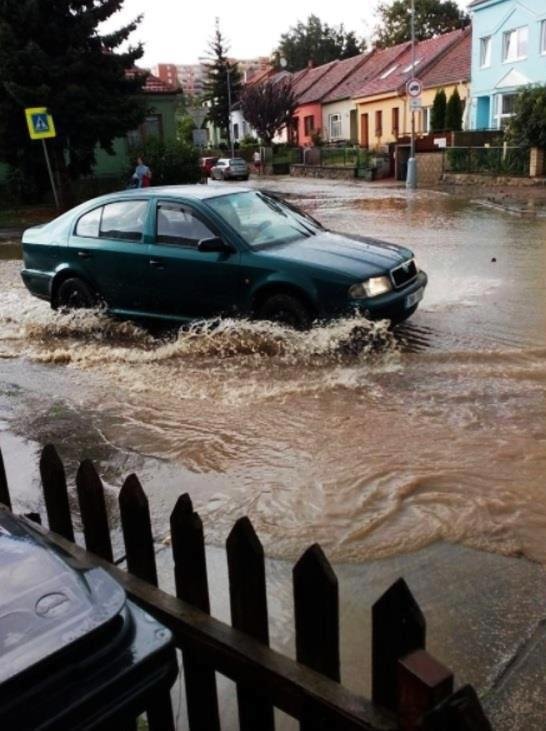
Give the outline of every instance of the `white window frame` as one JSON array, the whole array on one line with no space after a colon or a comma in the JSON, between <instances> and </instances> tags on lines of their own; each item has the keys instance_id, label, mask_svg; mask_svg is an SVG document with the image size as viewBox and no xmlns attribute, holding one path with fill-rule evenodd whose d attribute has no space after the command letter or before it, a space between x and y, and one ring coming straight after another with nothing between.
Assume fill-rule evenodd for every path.
<instances>
[{"instance_id":1,"label":"white window frame","mask_svg":"<svg viewBox=\"0 0 546 731\"><path fill-rule=\"evenodd\" d=\"M340 139L342 136L341 113L333 113L328 115L328 123L329 133L330 139ZM338 132L337 135L334 131L334 125L337 125Z\"/></svg>"},{"instance_id":2,"label":"white window frame","mask_svg":"<svg viewBox=\"0 0 546 731\"><path fill-rule=\"evenodd\" d=\"M492 48L492 36L485 36L480 39L479 51L480 57L480 68L488 68L491 66Z\"/></svg>"},{"instance_id":3,"label":"white window frame","mask_svg":"<svg viewBox=\"0 0 546 731\"><path fill-rule=\"evenodd\" d=\"M398 64L394 64L394 65L387 69L379 78L383 80L384 79L385 79L389 76L397 69L399 65Z\"/></svg>"},{"instance_id":4,"label":"white window frame","mask_svg":"<svg viewBox=\"0 0 546 731\"><path fill-rule=\"evenodd\" d=\"M417 67L417 65L423 60L420 58L416 59L414 63L410 63L408 66L403 69L403 73L407 73L411 71Z\"/></svg>"},{"instance_id":5,"label":"white window frame","mask_svg":"<svg viewBox=\"0 0 546 731\"><path fill-rule=\"evenodd\" d=\"M431 119L431 115L432 107L422 107L422 114L423 132L428 134L431 130L430 125Z\"/></svg>"},{"instance_id":6,"label":"white window frame","mask_svg":"<svg viewBox=\"0 0 546 731\"><path fill-rule=\"evenodd\" d=\"M495 109L494 118L496 122L497 129L500 129L502 125L502 121L510 119L513 115L513 113L503 113L503 103L504 97L509 96L517 96L518 93L510 92L503 94L497 94L495 98Z\"/></svg>"},{"instance_id":7,"label":"white window frame","mask_svg":"<svg viewBox=\"0 0 546 731\"><path fill-rule=\"evenodd\" d=\"M529 26L520 26L520 27L512 29L503 33L502 44L502 57L503 63L513 63L527 58L529 49ZM526 49L525 53L520 53L520 43L522 43L520 36L525 31L525 43ZM512 45L511 37L515 35L515 51L516 55L509 55Z\"/></svg>"},{"instance_id":8,"label":"white window frame","mask_svg":"<svg viewBox=\"0 0 546 731\"><path fill-rule=\"evenodd\" d=\"M540 51L541 55L546 55L546 20L541 20L540 37Z\"/></svg>"}]
</instances>

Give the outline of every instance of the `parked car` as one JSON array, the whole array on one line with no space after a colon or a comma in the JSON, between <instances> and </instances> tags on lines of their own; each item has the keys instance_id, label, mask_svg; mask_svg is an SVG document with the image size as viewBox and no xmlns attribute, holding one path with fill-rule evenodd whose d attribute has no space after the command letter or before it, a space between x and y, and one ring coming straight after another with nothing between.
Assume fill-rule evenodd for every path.
<instances>
[{"instance_id":1,"label":"parked car","mask_svg":"<svg viewBox=\"0 0 546 731\"><path fill-rule=\"evenodd\" d=\"M220 159L217 157L202 157L199 162L201 173L203 177L210 177L211 169L218 161Z\"/></svg>"},{"instance_id":2,"label":"parked car","mask_svg":"<svg viewBox=\"0 0 546 731\"><path fill-rule=\"evenodd\" d=\"M181 322L227 314L236 314L281 322L299 329L308 328L315 319L325 319L357 311L372 319L404 320L415 311L427 285L427 275L417 267L410 249L361 236L344 235L329 231L311 217L272 194L241 188L217 188L196 185L148 188L114 193L86 202L45 225L28 228L23 235L24 281L31 294L49 301L53 308L89 308L103 302L108 311L121 317L160 318Z\"/></svg>"},{"instance_id":3,"label":"parked car","mask_svg":"<svg viewBox=\"0 0 546 731\"><path fill-rule=\"evenodd\" d=\"M249 176L249 166L243 158L220 158L217 162L211 169L211 178L217 180L229 180L231 179L248 180Z\"/></svg>"}]
</instances>

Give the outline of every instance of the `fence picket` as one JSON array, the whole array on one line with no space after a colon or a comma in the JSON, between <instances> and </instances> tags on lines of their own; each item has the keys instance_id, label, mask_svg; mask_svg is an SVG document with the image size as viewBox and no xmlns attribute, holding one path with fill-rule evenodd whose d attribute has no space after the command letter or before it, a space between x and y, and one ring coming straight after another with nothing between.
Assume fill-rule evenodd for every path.
<instances>
[{"instance_id":1,"label":"fence picket","mask_svg":"<svg viewBox=\"0 0 546 731\"><path fill-rule=\"evenodd\" d=\"M296 647L296 656L298 661L338 682L340 681L339 633L339 605L337 577L319 545L314 543L301 557L293 568L293 577ZM313 731L326 728L319 718L303 718L300 728L304 731Z\"/></svg>"},{"instance_id":2,"label":"fence picket","mask_svg":"<svg viewBox=\"0 0 546 731\"><path fill-rule=\"evenodd\" d=\"M86 549L112 563L113 558L104 493L102 482L90 460L84 460L79 467L76 478L77 491L84 534Z\"/></svg>"},{"instance_id":3,"label":"fence picket","mask_svg":"<svg viewBox=\"0 0 546 731\"><path fill-rule=\"evenodd\" d=\"M148 500L136 475L131 474L126 479L119 493L119 499L120 515L125 547L127 564L129 572L154 585L158 586L156 563Z\"/></svg>"},{"instance_id":4,"label":"fence picket","mask_svg":"<svg viewBox=\"0 0 546 731\"><path fill-rule=\"evenodd\" d=\"M120 491L119 498L120 515L125 548L128 571L138 577L158 587L157 571L148 499L136 475L131 474L126 479ZM174 721L171 699L169 691L161 690L151 702L147 710L148 723L150 731L174 731Z\"/></svg>"},{"instance_id":5,"label":"fence picket","mask_svg":"<svg viewBox=\"0 0 546 731\"><path fill-rule=\"evenodd\" d=\"M262 545L250 521L246 516L236 522L228 537L226 544L229 578L230 602L232 622L233 627L245 632L269 647L269 633L264 554ZM274 717L272 705L258 696L255 691L238 683L237 690L239 713L239 725L241 731L272 731L274 727Z\"/></svg>"},{"instance_id":6,"label":"fence picket","mask_svg":"<svg viewBox=\"0 0 546 731\"><path fill-rule=\"evenodd\" d=\"M2 503L11 510L12 508L8 485L7 480L3 458L1 448L0 451L0 503Z\"/></svg>"},{"instance_id":7,"label":"fence picket","mask_svg":"<svg viewBox=\"0 0 546 731\"><path fill-rule=\"evenodd\" d=\"M178 499L170 518L172 546L177 597L184 600L210 615L210 607L203 528L201 518L194 512L190 496L185 494ZM185 651L183 657L189 726L192 731L220 731L220 725L216 681L214 669L202 663L195 654Z\"/></svg>"},{"instance_id":8,"label":"fence picket","mask_svg":"<svg viewBox=\"0 0 546 731\"><path fill-rule=\"evenodd\" d=\"M372 696L373 702L394 711L397 704L397 665L400 658L413 651L425 648L426 622L423 614L404 580L400 578L376 601L372 608Z\"/></svg>"},{"instance_id":9,"label":"fence picket","mask_svg":"<svg viewBox=\"0 0 546 731\"><path fill-rule=\"evenodd\" d=\"M60 534L68 540L74 541L74 534L70 510L64 466L54 446L48 443L42 451L39 465L45 504L50 529Z\"/></svg>"}]
</instances>

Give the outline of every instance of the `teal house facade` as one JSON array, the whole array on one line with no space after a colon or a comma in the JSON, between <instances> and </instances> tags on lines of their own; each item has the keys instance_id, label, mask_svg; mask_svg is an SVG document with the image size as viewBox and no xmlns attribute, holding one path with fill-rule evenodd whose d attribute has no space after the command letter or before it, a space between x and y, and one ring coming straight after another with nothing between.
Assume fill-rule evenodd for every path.
<instances>
[{"instance_id":1,"label":"teal house facade","mask_svg":"<svg viewBox=\"0 0 546 731\"><path fill-rule=\"evenodd\" d=\"M531 84L546 84L546 0L474 0L469 7L472 12L472 87L471 128L476 130L501 129L513 113L515 100L520 89Z\"/></svg>"}]
</instances>

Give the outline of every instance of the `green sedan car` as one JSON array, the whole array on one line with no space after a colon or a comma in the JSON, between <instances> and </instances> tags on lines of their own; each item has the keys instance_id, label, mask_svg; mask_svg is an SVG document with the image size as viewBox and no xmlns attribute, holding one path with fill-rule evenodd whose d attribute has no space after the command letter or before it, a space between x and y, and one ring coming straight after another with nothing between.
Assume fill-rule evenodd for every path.
<instances>
[{"instance_id":1,"label":"green sedan car","mask_svg":"<svg viewBox=\"0 0 546 731\"><path fill-rule=\"evenodd\" d=\"M46 224L27 229L23 236L23 280L31 293L50 302L53 308L105 307L114 315L133 318L157 318L180 322L226 315L237 315L276 321L302 330L316 321L359 312L371 319L387 318L396 323L412 315L423 296L428 277L417 266L410 249L360 236L348 236L326 230L316 220L275 196L255 190L194 185L147 188L110 194L84 203Z\"/></svg>"}]
</instances>

